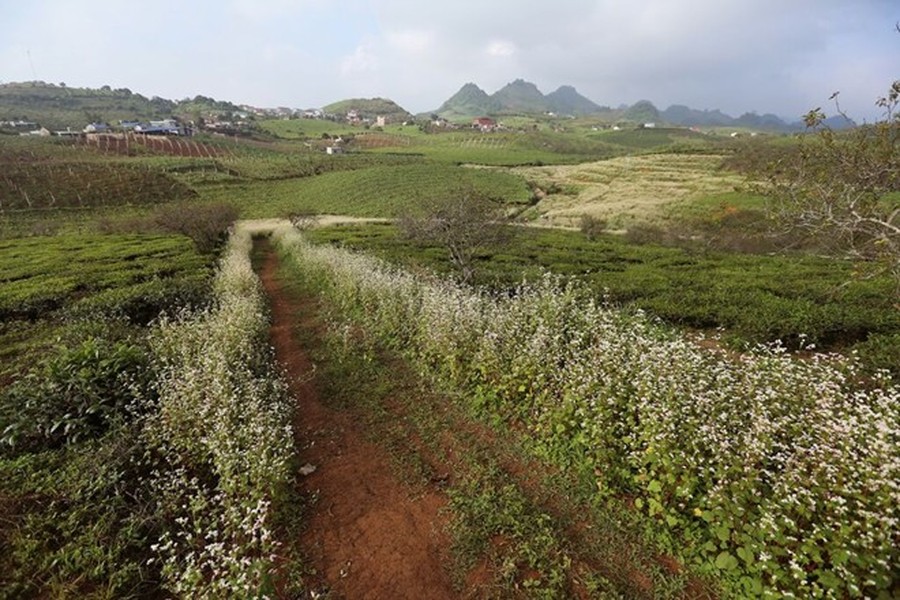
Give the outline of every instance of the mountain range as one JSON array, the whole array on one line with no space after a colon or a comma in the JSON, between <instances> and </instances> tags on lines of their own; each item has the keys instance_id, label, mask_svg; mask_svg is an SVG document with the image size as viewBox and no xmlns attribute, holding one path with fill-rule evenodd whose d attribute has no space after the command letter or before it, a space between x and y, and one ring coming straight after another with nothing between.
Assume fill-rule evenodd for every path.
<instances>
[{"instance_id":1,"label":"mountain range","mask_svg":"<svg viewBox=\"0 0 900 600\"><path fill-rule=\"evenodd\" d=\"M517 114L555 113L579 116L602 112L609 109L598 105L580 94L571 86L562 86L552 93L545 95L532 83L518 78L490 96L474 83L467 83L455 94L433 112L446 119L452 119L490 115Z\"/></svg>"},{"instance_id":2,"label":"mountain range","mask_svg":"<svg viewBox=\"0 0 900 600\"><path fill-rule=\"evenodd\" d=\"M736 118L715 109L700 110L681 105L672 105L661 111L649 100L641 100L632 105L616 109L600 105L580 94L574 87L565 85L546 95L541 92L535 84L521 79L517 79L490 95L473 83L467 83L432 113L449 120L486 116L499 117L517 114L544 114L551 113L578 117L595 115L606 120L619 120L637 123L650 123L688 127L734 126L774 131L796 131L805 129L802 121L788 122L776 115L748 112ZM841 117L827 119L826 124L835 129L844 128L851 124Z\"/></svg>"}]
</instances>

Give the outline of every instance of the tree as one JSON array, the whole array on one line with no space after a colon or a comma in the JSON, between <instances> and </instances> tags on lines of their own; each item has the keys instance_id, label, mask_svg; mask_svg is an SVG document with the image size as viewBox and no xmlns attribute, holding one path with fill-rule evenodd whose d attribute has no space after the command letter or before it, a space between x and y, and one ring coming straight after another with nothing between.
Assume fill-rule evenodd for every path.
<instances>
[{"instance_id":1,"label":"tree","mask_svg":"<svg viewBox=\"0 0 900 600\"><path fill-rule=\"evenodd\" d=\"M299 209L289 214L288 218L292 226L299 231L305 231L315 227L318 223L319 219L319 214L309 209Z\"/></svg>"},{"instance_id":2,"label":"tree","mask_svg":"<svg viewBox=\"0 0 900 600\"><path fill-rule=\"evenodd\" d=\"M447 250L450 262L457 271L462 282L470 284L475 273L475 262L479 254L507 243L512 235L512 228L508 226L500 203L471 188L463 188L444 195L430 198L420 203L417 208L402 215L398 220L398 226L405 237L421 245L438 246Z\"/></svg>"},{"instance_id":3,"label":"tree","mask_svg":"<svg viewBox=\"0 0 900 600\"><path fill-rule=\"evenodd\" d=\"M878 272L889 272L900 286L900 114L897 110L900 99L900 81L895 81L886 96L876 102L884 111L883 117L873 124L858 126L848 131L836 132L825 125L825 115L819 107L811 111L804 117L811 134L802 137L798 151L771 163L764 171L769 184L764 191L770 199L770 213L775 222L786 232L801 232L815 241L817 246L831 254L878 266ZM840 115L846 116L839 107L836 93L833 98Z\"/></svg>"}]
</instances>

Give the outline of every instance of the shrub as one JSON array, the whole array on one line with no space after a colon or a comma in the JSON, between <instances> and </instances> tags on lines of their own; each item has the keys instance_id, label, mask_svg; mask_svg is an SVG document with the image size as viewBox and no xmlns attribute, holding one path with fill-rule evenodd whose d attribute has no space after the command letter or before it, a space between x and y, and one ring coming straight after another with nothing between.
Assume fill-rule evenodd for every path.
<instances>
[{"instance_id":1,"label":"shrub","mask_svg":"<svg viewBox=\"0 0 900 600\"><path fill-rule=\"evenodd\" d=\"M888 371L900 381L900 334L873 334L867 340L854 346L854 350L859 354L861 360L873 370L879 369Z\"/></svg>"},{"instance_id":2,"label":"shrub","mask_svg":"<svg viewBox=\"0 0 900 600\"><path fill-rule=\"evenodd\" d=\"M589 240L593 240L600 236L606 230L607 224L606 220L593 215L584 214L580 217L579 224L579 228L582 234Z\"/></svg>"},{"instance_id":3,"label":"shrub","mask_svg":"<svg viewBox=\"0 0 900 600\"><path fill-rule=\"evenodd\" d=\"M207 253L212 252L226 240L229 229L238 216L238 210L233 206L226 203L213 203L215 204L169 205L159 210L156 215L155 220L164 230L185 235L192 239L200 252Z\"/></svg>"}]
</instances>

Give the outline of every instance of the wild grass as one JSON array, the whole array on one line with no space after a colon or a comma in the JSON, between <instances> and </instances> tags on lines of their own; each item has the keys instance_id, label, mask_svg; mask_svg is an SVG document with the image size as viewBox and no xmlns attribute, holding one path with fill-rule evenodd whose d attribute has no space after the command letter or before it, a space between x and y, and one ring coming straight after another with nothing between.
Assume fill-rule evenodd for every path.
<instances>
[{"instance_id":1,"label":"wild grass","mask_svg":"<svg viewBox=\"0 0 900 600\"><path fill-rule=\"evenodd\" d=\"M642 541L636 515L598 509L591 499L596 488L590 477L577 481L563 475L547 463L530 458L527 436L501 426L499 431L483 425L458 399L458 390L439 392L429 381L413 372L397 352L359 331L342 327L343 320L328 304L317 304L295 328L316 366L315 384L323 401L336 410L349 411L363 425L367 436L390 453L395 474L409 486L412 495L435 487L448 495L449 568L458 587L473 590L470 578L477 572L477 593L506 598L558 598L588 593L592 598L678 598L684 592L685 574L669 572L658 560L657 551ZM286 288L299 297L317 294L318 286L288 253L280 263Z\"/></svg>"},{"instance_id":2,"label":"wild grass","mask_svg":"<svg viewBox=\"0 0 900 600\"><path fill-rule=\"evenodd\" d=\"M159 461L150 485L167 509L167 528L152 548L161 561L165 588L181 597L264 596L273 592L271 580L278 543L273 536L272 518L291 478L290 465L293 449L290 421L291 409L284 384L275 371L267 342L268 324L264 297L250 263L250 234L239 230L232 238L214 285L216 306L205 312L159 323L151 340L158 409L146 418L143 435Z\"/></svg>"}]
</instances>

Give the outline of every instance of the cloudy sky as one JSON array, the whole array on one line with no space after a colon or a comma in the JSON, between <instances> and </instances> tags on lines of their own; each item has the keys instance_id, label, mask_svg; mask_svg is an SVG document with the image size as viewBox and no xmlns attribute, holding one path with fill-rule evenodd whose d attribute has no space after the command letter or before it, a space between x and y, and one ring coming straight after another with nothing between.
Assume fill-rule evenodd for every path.
<instances>
[{"instance_id":1,"label":"cloudy sky","mask_svg":"<svg viewBox=\"0 0 900 600\"><path fill-rule=\"evenodd\" d=\"M673 104L720 109L736 117L747 110L795 118L818 105L830 110L829 95L840 90L841 105L855 118L871 120L880 116L873 103L900 74L900 0L456 0L449 2L407 0L0 0L0 82L38 80L78 87L125 87L145 95L179 99L199 94L259 106L317 107L348 97L389 97L413 113L435 109L466 82L474 82L490 94L517 77L533 82L545 93L568 84L599 104L614 106L648 98L661 109Z\"/></svg>"}]
</instances>

